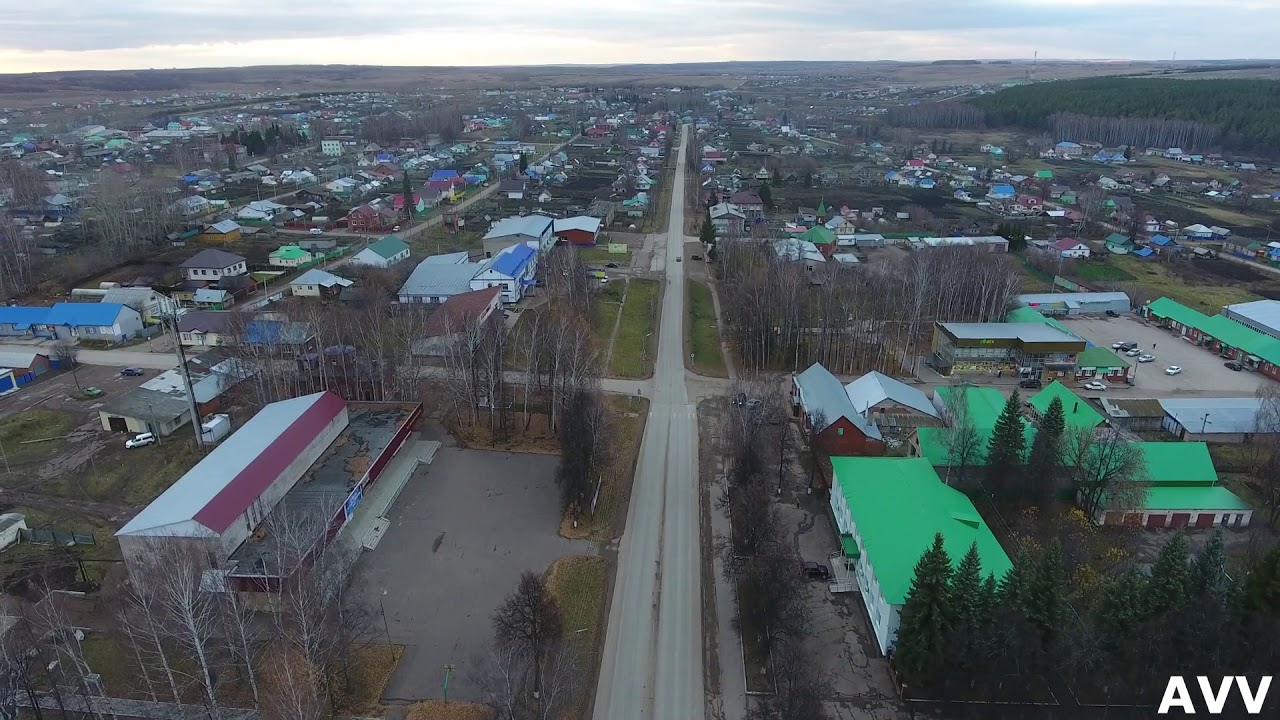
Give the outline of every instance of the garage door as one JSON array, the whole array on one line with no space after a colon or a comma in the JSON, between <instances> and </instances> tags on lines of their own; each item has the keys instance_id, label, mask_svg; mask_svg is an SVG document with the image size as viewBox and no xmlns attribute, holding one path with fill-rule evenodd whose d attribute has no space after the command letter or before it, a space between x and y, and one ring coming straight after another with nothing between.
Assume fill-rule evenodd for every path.
<instances>
[{"instance_id":1,"label":"garage door","mask_svg":"<svg viewBox=\"0 0 1280 720\"><path fill-rule=\"evenodd\" d=\"M1124 525L1129 526L1140 526L1142 518L1141 514L1133 513L1129 513L1124 516Z\"/></svg>"},{"instance_id":2,"label":"garage door","mask_svg":"<svg viewBox=\"0 0 1280 720\"><path fill-rule=\"evenodd\" d=\"M1170 518L1170 527L1177 528L1183 528L1188 526L1190 519L1190 513L1173 513Z\"/></svg>"},{"instance_id":3,"label":"garage door","mask_svg":"<svg viewBox=\"0 0 1280 720\"><path fill-rule=\"evenodd\" d=\"M108 419L111 431L124 432L128 431L127 421L124 417L114 416L110 416Z\"/></svg>"},{"instance_id":4,"label":"garage door","mask_svg":"<svg viewBox=\"0 0 1280 720\"><path fill-rule=\"evenodd\" d=\"M1195 527L1200 528L1209 528L1213 527L1216 514L1209 512L1197 514Z\"/></svg>"},{"instance_id":5,"label":"garage door","mask_svg":"<svg viewBox=\"0 0 1280 720\"><path fill-rule=\"evenodd\" d=\"M1122 524L1124 516L1122 512L1107 512L1104 519L1104 524L1113 526Z\"/></svg>"},{"instance_id":6,"label":"garage door","mask_svg":"<svg viewBox=\"0 0 1280 720\"><path fill-rule=\"evenodd\" d=\"M11 373L0 377L0 392L8 392L14 388L14 379Z\"/></svg>"},{"instance_id":7,"label":"garage door","mask_svg":"<svg viewBox=\"0 0 1280 720\"><path fill-rule=\"evenodd\" d=\"M1163 514L1152 514L1147 517L1146 527L1151 528L1161 528L1165 527L1167 520L1167 516Z\"/></svg>"}]
</instances>

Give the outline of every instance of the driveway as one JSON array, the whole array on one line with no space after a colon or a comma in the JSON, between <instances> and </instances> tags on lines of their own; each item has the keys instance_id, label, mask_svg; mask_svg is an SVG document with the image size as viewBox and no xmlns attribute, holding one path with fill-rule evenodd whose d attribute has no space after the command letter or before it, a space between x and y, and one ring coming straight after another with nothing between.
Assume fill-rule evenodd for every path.
<instances>
[{"instance_id":1,"label":"driveway","mask_svg":"<svg viewBox=\"0 0 1280 720\"><path fill-rule=\"evenodd\" d=\"M555 478L556 456L503 453L442 447L430 465L418 468L390 513L391 526L375 550L364 554L352 584L361 589L375 616L375 631L389 633L391 642L405 645L405 655L383 694L386 701L413 700L442 697L443 668L450 663L457 669L450 680L450 698L477 701L474 659L486 652L492 639L490 616L516 586L523 571L544 572L555 559L568 554L595 554L594 543L564 540L557 533L560 512ZM387 626L381 624L383 607Z\"/></svg>"},{"instance_id":2,"label":"driveway","mask_svg":"<svg viewBox=\"0 0 1280 720\"><path fill-rule=\"evenodd\" d=\"M1224 367L1224 360L1213 353L1195 345L1166 330L1128 315L1117 318L1098 317L1080 318L1067 318L1062 321L1070 331L1099 346L1109 348L1117 341L1136 342L1142 350L1156 356L1155 362L1140 364L1133 358L1124 358L1137 367L1133 391L1140 397L1167 397L1193 393L1200 394L1210 393L1228 397L1253 395L1258 388L1274 381L1249 371L1232 371ZM1163 369L1175 364L1184 370L1179 375L1167 376Z\"/></svg>"}]
</instances>

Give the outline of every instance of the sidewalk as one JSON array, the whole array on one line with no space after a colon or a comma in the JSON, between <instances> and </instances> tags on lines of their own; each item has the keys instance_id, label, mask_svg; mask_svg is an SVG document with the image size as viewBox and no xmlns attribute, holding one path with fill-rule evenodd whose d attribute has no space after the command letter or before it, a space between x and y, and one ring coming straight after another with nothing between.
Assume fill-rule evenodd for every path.
<instances>
[{"instance_id":1,"label":"sidewalk","mask_svg":"<svg viewBox=\"0 0 1280 720\"><path fill-rule=\"evenodd\" d=\"M744 656L741 642L733 624L737 612L735 588L725 572L725 568L719 553L715 553L713 562L715 574L715 592L717 624L717 650L720 674L719 683L722 720L743 720L747 711L747 694ZM713 507L711 514L711 527L714 537L730 537L731 523L727 508ZM717 497L724 490L724 478L719 476L711 491L712 497Z\"/></svg>"},{"instance_id":2,"label":"sidewalk","mask_svg":"<svg viewBox=\"0 0 1280 720\"><path fill-rule=\"evenodd\" d=\"M213 716L209 709L202 704L178 705L171 703L104 697L87 698L74 692L72 687L62 687L62 703L67 711L88 716L143 718L158 720L208 720ZM255 710L225 707L219 707L218 720L257 720L259 714ZM60 712L57 699L49 693L38 697L39 708L44 711ZM16 704L18 708L31 708L32 704L26 693L17 693ZM339 718L339 720L374 720L361 717Z\"/></svg>"}]
</instances>

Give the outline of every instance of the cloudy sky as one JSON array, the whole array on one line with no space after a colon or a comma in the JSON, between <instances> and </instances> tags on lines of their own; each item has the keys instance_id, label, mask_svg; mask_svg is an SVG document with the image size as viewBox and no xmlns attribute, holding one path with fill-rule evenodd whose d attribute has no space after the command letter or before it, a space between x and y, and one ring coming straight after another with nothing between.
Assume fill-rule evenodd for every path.
<instances>
[{"instance_id":1,"label":"cloudy sky","mask_svg":"<svg viewBox=\"0 0 1280 720\"><path fill-rule=\"evenodd\" d=\"M265 64L492 65L583 63L648 63L745 60L917 60L1020 57L1069 58L1188 59L1261 58L1280 55L1273 38L1280 27L1280 0L454 0L112 0L40 0L22 13L8 13L0 26L0 73L60 70L231 66Z\"/></svg>"}]
</instances>

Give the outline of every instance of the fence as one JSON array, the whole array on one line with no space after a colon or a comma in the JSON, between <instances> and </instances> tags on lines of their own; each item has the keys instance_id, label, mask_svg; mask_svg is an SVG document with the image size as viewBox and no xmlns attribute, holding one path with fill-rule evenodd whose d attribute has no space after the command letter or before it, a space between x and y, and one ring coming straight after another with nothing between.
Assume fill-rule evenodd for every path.
<instances>
[{"instance_id":1,"label":"fence","mask_svg":"<svg viewBox=\"0 0 1280 720\"><path fill-rule=\"evenodd\" d=\"M64 546L79 545L95 546L96 542L92 534L86 534L42 528L21 529L19 533L20 542L26 542L43 545L60 545Z\"/></svg>"}]
</instances>

